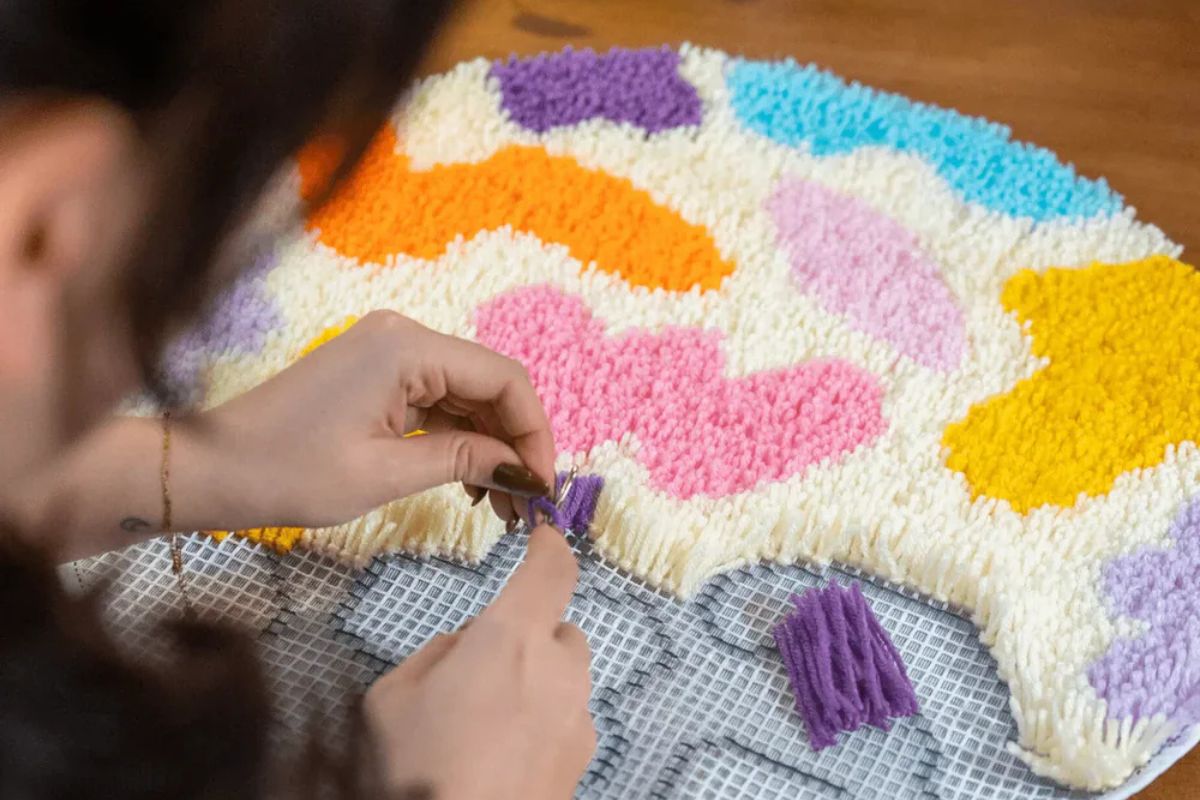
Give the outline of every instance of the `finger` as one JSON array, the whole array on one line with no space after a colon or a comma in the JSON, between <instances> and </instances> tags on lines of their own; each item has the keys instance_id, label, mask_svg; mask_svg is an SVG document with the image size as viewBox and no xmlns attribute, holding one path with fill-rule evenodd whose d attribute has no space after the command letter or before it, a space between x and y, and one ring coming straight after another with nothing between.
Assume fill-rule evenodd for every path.
<instances>
[{"instance_id":1,"label":"finger","mask_svg":"<svg viewBox=\"0 0 1200 800\"><path fill-rule=\"evenodd\" d=\"M459 430L482 432L475 428L470 419L461 415L456 415L436 406L429 409L412 409L422 414L418 427L427 432L432 433Z\"/></svg>"},{"instance_id":2,"label":"finger","mask_svg":"<svg viewBox=\"0 0 1200 800\"><path fill-rule=\"evenodd\" d=\"M581 777L595 755L598 745L598 735L593 718L588 713L581 722L577 734L572 738L575 745L575 756L572 762L576 771Z\"/></svg>"},{"instance_id":3,"label":"finger","mask_svg":"<svg viewBox=\"0 0 1200 800\"><path fill-rule=\"evenodd\" d=\"M598 737L594 722L590 715L585 713L562 740L560 754L554 765L555 771L552 781L555 787L562 787L561 796L569 797L575 789L594 757L598 744Z\"/></svg>"},{"instance_id":4,"label":"finger","mask_svg":"<svg viewBox=\"0 0 1200 800\"><path fill-rule=\"evenodd\" d=\"M534 529L529 538L527 554L495 601L482 614L504 618L514 623L541 628L553 635L571 599L578 580L578 566L573 553L563 537L551 527L543 525Z\"/></svg>"},{"instance_id":5,"label":"finger","mask_svg":"<svg viewBox=\"0 0 1200 800\"><path fill-rule=\"evenodd\" d=\"M402 424L404 429L395 433L402 436L407 435L418 430L426 430L425 424L428 417L428 410L419 408L406 407ZM389 416L389 421L393 418Z\"/></svg>"},{"instance_id":6,"label":"finger","mask_svg":"<svg viewBox=\"0 0 1200 800\"><path fill-rule=\"evenodd\" d=\"M383 467L391 478L392 491L396 497L406 496L448 483L463 483L478 487L505 491L505 487L499 486L493 476L498 466L520 464L520 457L513 447L495 438L474 432L454 430L401 439L385 439L376 444L384 462Z\"/></svg>"},{"instance_id":7,"label":"finger","mask_svg":"<svg viewBox=\"0 0 1200 800\"><path fill-rule=\"evenodd\" d=\"M554 638L564 649L574 664L586 671L590 669L591 657L590 647L585 633L575 624L563 622L559 624L555 630Z\"/></svg>"},{"instance_id":8,"label":"finger","mask_svg":"<svg viewBox=\"0 0 1200 800\"><path fill-rule=\"evenodd\" d=\"M439 406L426 409L409 407L409 418L413 424L408 430L419 430L423 433L436 433L459 430L464 431L485 432L466 414L470 412L459 413ZM473 506L477 505L487 497L488 489L464 482L463 487Z\"/></svg>"},{"instance_id":9,"label":"finger","mask_svg":"<svg viewBox=\"0 0 1200 800\"><path fill-rule=\"evenodd\" d=\"M486 404L476 404L471 413L471 419L477 431L508 441L508 436L500 422L499 418L494 409ZM514 512L513 516L520 519L526 520L530 519L529 499L519 494L509 494L510 504ZM555 482L551 481L546 484L546 488L551 490L546 495L552 495ZM502 516L502 520L511 518Z\"/></svg>"},{"instance_id":10,"label":"finger","mask_svg":"<svg viewBox=\"0 0 1200 800\"><path fill-rule=\"evenodd\" d=\"M474 486L470 484L463 484L464 491L471 500L471 506L477 505L485 499L489 495L488 490L481 487Z\"/></svg>"},{"instance_id":11,"label":"finger","mask_svg":"<svg viewBox=\"0 0 1200 800\"><path fill-rule=\"evenodd\" d=\"M552 481L555 452L553 437L546 413L524 369L516 362L473 342L445 335L437 335L422 353L422 367L440 378L448 394L464 400L487 403L495 413L499 423L526 466L548 483Z\"/></svg>"},{"instance_id":12,"label":"finger","mask_svg":"<svg viewBox=\"0 0 1200 800\"><path fill-rule=\"evenodd\" d=\"M395 670L397 677L407 680L416 681L420 680L449 654L458 641L458 632L437 634L422 647L402 662Z\"/></svg>"},{"instance_id":13,"label":"finger","mask_svg":"<svg viewBox=\"0 0 1200 800\"><path fill-rule=\"evenodd\" d=\"M489 494L489 500L492 508L497 517L503 521L508 522L516 519L516 513L511 496L503 492L497 491L491 491Z\"/></svg>"}]
</instances>

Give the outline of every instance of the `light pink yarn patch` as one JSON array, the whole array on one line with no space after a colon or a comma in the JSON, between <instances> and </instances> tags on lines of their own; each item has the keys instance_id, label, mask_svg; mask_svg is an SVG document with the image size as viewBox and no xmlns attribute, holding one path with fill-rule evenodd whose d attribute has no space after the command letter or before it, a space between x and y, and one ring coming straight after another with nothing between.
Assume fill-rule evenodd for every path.
<instances>
[{"instance_id":1,"label":"light pink yarn patch","mask_svg":"<svg viewBox=\"0 0 1200 800\"><path fill-rule=\"evenodd\" d=\"M958 366L966 348L963 315L942 279L937 265L923 252L913 232L863 202L806 180L790 179L781 183L766 204L777 229L779 240L789 256L795 276L805 290L813 294L827 310L846 316L855 328L892 344L897 350L925 366L947 372Z\"/></svg>"},{"instance_id":2,"label":"light pink yarn patch","mask_svg":"<svg viewBox=\"0 0 1200 800\"><path fill-rule=\"evenodd\" d=\"M628 433L636 439L636 458L649 470L652 487L682 500L696 496L723 497L752 489L761 482L784 480L823 460L837 458L878 437L887 427L881 409L883 390L873 375L847 362L830 358L734 379L725 377L720 332L672 326L657 332L634 330L610 337L580 299L548 286L518 288L479 307L475 321L480 342L525 364L548 413L560 451L582 454L607 441L618 441Z\"/></svg>"}]
</instances>

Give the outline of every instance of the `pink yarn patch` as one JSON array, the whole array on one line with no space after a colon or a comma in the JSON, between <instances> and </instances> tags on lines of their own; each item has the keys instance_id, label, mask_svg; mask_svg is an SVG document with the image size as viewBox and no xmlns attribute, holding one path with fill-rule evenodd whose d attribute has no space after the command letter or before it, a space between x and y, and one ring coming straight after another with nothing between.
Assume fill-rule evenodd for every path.
<instances>
[{"instance_id":1,"label":"pink yarn patch","mask_svg":"<svg viewBox=\"0 0 1200 800\"><path fill-rule=\"evenodd\" d=\"M879 436L886 428L881 408L883 389L871 374L843 360L813 360L797 366L733 379L725 377L720 332L670 326L659 332L636 330L609 337L580 299L548 286L518 288L479 307L475 318L480 342L524 363L545 406L560 450L577 454L630 434L636 438L638 460L649 470L652 487L678 498L726 496L749 490L761 482L782 480L802 472L810 465L843 455Z\"/></svg>"},{"instance_id":2,"label":"pink yarn patch","mask_svg":"<svg viewBox=\"0 0 1200 800\"><path fill-rule=\"evenodd\" d=\"M864 202L807 181L792 178L781 183L766 204L799 282L828 310L846 316L855 328L887 342L903 353L926 367L947 371L958 366L965 350L964 319L936 264L922 251L915 236L898 222L878 212Z\"/></svg>"}]
</instances>

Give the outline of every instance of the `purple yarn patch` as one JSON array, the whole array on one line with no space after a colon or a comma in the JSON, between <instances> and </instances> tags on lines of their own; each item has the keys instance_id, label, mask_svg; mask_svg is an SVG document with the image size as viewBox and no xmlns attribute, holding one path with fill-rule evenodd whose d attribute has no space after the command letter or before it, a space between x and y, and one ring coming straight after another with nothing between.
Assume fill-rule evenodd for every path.
<instances>
[{"instance_id":1,"label":"purple yarn patch","mask_svg":"<svg viewBox=\"0 0 1200 800\"><path fill-rule=\"evenodd\" d=\"M604 484L603 478L597 475L577 475L566 495L562 500L561 507L557 507L546 497L536 498L530 502L530 513L540 512L543 517L558 529L564 531L582 532L588 530L594 517L600 493ZM556 481L556 491L561 489L567 473L558 473Z\"/></svg>"},{"instance_id":2,"label":"purple yarn patch","mask_svg":"<svg viewBox=\"0 0 1200 800\"><path fill-rule=\"evenodd\" d=\"M267 274L275 263L273 256L262 256L241 275L213 302L198 324L186 331L172 342L164 353L162 368L163 376L171 390L184 398L193 399L201 391L202 375L210 357L223 353L250 354L261 349L269 332L280 327L281 317L278 309L267 293L265 282Z\"/></svg>"},{"instance_id":3,"label":"purple yarn patch","mask_svg":"<svg viewBox=\"0 0 1200 800\"><path fill-rule=\"evenodd\" d=\"M1116 638L1104 655L1090 666L1088 674L1091 685L1108 703L1108 718L1138 720L1164 714L1181 727L1200 722L1200 498L1184 507L1169 529L1174 546L1166 549L1147 547L1108 563L1102 571L1102 584L1113 614L1136 618L1147 623L1145 632L1132 638Z\"/></svg>"},{"instance_id":4,"label":"purple yarn patch","mask_svg":"<svg viewBox=\"0 0 1200 800\"><path fill-rule=\"evenodd\" d=\"M795 608L774 630L775 640L788 672L797 709L806 724L812 749L819 750L837 743L837 732L851 732L865 723L889 731L891 719L917 714L918 701L899 654L869 607L857 584L845 589L835 582L824 588L790 596Z\"/></svg>"},{"instance_id":5,"label":"purple yarn patch","mask_svg":"<svg viewBox=\"0 0 1200 800\"><path fill-rule=\"evenodd\" d=\"M694 87L678 74L679 53L669 48L631 50L617 47L602 55L588 49L575 51L568 47L563 52L495 62L490 73L500 83L502 106L513 120L527 129L541 133L560 126L569 126L594 118L603 118L619 123L631 123L650 133L677 127L700 124L701 118L701 101Z\"/></svg>"}]
</instances>

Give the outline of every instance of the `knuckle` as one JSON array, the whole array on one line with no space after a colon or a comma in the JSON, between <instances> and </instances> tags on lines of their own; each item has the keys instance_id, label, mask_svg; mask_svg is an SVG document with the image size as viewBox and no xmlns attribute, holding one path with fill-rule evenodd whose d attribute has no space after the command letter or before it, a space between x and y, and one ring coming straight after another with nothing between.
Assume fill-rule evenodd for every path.
<instances>
[{"instance_id":1,"label":"knuckle","mask_svg":"<svg viewBox=\"0 0 1200 800\"><path fill-rule=\"evenodd\" d=\"M390 309L377 309L369 312L360 319L359 324L364 325L370 328L386 330L390 328L402 326L407 320L402 315L395 311Z\"/></svg>"},{"instance_id":2,"label":"knuckle","mask_svg":"<svg viewBox=\"0 0 1200 800\"><path fill-rule=\"evenodd\" d=\"M378 309L370 312L360 319L359 325L365 325L373 334L387 338L408 338L417 330L423 328L420 324L396 311L389 309Z\"/></svg>"},{"instance_id":3,"label":"knuckle","mask_svg":"<svg viewBox=\"0 0 1200 800\"><path fill-rule=\"evenodd\" d=\"M574 652L581 655L586 655L590 661L591 650L585 632L576 624L568 622L561 622L559 628L560 635L572 650Z\"/></svg>"},{"instance_id":4,"label":"knuckle","mask_svg":"<svg viewBox=\"0 0 1200 800\"><path fill-rule=\"evenodd\" d=\"M462 432L453 432L448 434L447 453L447 469L449 478L448 482L462 482L467 480L473 473L472 469L474 456L471 437Z\"/></svg>"}]
</instances>

